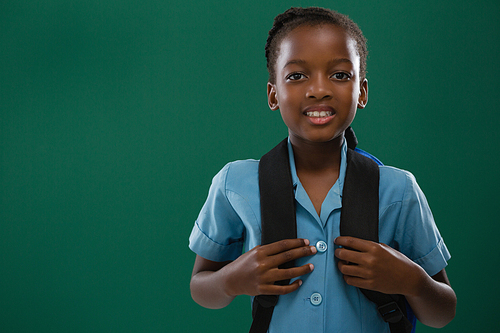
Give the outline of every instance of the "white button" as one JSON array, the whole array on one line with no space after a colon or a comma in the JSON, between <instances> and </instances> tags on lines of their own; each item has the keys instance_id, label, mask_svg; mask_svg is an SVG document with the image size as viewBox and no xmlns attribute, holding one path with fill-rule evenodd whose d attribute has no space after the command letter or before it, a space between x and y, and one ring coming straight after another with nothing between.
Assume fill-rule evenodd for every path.
<instances>
[{"instance_id":1,"label":"white button","mask_svg":"<svg viewBox=\"0 0 500 333\"><path fill-rule=\"evenodd\" d=\"M322 298L321 294L317 293L313 293L311 296L310 300L311 304L316 306L321 304L322 300Z\"/></svg>"},{"instance_id":2,"label":"white button","mask_svg":"<svg viewBox=\"0 0 500 333\"><path fill-rule=\"evenodd\" d=\"M316 247L318 251L319 252L325 252L327 249L327 243L323 241L319 241L316 243Z\"/></svg>"}]
</instances>

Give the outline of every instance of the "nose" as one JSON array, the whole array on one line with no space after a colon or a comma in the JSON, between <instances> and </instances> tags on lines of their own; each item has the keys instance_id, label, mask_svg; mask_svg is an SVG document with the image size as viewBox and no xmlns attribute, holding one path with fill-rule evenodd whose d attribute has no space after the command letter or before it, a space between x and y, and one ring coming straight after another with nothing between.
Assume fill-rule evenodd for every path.
<instances>
[{"instance_id":1,"label":"nose","mask_svg":"<svg viewBox=\"0 0 500 333\"><path fill-rule=\"evenodd\" d=\"M328 77L318 76L311 80L306 95L307 98L318 99L318 100L327 99L332 97L331 82Z\"/></svg>"}]
</instances>

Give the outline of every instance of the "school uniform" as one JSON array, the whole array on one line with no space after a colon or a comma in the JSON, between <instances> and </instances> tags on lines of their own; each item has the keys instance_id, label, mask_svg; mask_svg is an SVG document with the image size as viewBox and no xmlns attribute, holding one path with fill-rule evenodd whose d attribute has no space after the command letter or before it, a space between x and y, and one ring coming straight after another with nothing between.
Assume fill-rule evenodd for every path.
<instances>
[{"instance_id":1,"label":"school uniform","mask_svg":"<svg viewBox=\"0 0 500 333\"><path fill-rule=\"evenodd\" d=\"M319 216L297 176L292 146L288 141L289 158L296 203L297 237L307 239L318 248L317 254L296 260L297 267L310 262L315 266L314 271L301 277L303 284L297 291L279 297L269 329L269 333L306 331L321 332L389 332L389 328L379 315L375 304L370 301L356 288L346 284L337 266L337 260L334 255L335 248L334 239L340 235L339 230L343 186L346 168L346 142L342 147L339 177L324 199ZM243 251L247 251L260 244L261 234L260 201L258 179L258 160L245 160L228 163L214 178L206 201L196 221L190 236L189 248L203 258L214 261L235 260ZM425 197L412 174L406 171L388 166L380 166L379 207L379 241L396 249L421 266L431 277L445 268L450 255L437 228Z\"/></svg>"}]
</instances>

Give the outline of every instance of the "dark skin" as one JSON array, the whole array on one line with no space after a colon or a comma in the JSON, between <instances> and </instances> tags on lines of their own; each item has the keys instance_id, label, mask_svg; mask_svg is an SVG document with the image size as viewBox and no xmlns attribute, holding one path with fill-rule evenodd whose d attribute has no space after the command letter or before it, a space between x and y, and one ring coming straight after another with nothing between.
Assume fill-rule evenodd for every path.
<instances>
[{"instance_id":1,"label":"dark skin","mask_svg":"<svg viewBox=\"0 0 500 333\"><path fill-rule=\"evenodd\" d=\"M367 80L359 77L359 58L352 40L341 28L325 24L317 26L301 26L291 31L281 42L279 55L276 62L276 82L268 83L268 100L271 110L280 110L283 119L289 130L289 135L293 148L297 174L319 216L323 201L339 176L341 149L344 140L343 133L353 120L356 110L364 108L367 102L368 88ZM405 295L420 322L433 327L443 327L455 317L456 297L444 270L431 277L418 265L401 253L389 246L351 237L338 237L334 243L343 247L335 250L335 255L339 260L338 267L348 285L387 293ZM193 299L202 306L210 308L221 308L227 306L237 295L286 294L296 291L302 283L299 277L313 272L314 266L310 264L288 269L278 269L279 265L288 261L314 255L317 249L304 239L291 239L256 247L230 262L215 262L196 256L190 287ZM274 285L274 281L299 278L287 286Z\"/></svg>"},{"instance_id":2,"label":"dark skin","mask_svg":"<svg viewBox=\"0 0 500 333\"><path fill-rule=\"evenodd\" d=\"M261 294L276 295L283 295L297 290L303 282L299 279L286 286L273 285L275 281L296 278L312 272L314 268L312 264L286 269L278 269L279 265L292 260L312 255L318 252L314 246L309 246L309 241L302 239L290 239L262 246L257 246L231 262L216 262L205 259L197 255L190 284L192 297L197 303L205 307L215 309L225 307L238 295L248 295L253 296Z\"/></svg>"},{"instance_id":3,"label":"dark skin","mask_svg":"<svg viewBox=\"0 0 500 333\"><path fill-rule=\"evenodd\" d=\"M405 296L416 316L425 325L438 328L443 327L454 318L456 306L456 297L444 269L435 275L431 277L420 267L401 253L385 244L372 242L351 237L339 237L335 240L335 244L353 249L340 248L335 251L335 256L340 259L338 265L339 269L344 275L345 281L350 285L361 288L373 290L389 294L401 294Z\"/></svg>"}]
</instances>

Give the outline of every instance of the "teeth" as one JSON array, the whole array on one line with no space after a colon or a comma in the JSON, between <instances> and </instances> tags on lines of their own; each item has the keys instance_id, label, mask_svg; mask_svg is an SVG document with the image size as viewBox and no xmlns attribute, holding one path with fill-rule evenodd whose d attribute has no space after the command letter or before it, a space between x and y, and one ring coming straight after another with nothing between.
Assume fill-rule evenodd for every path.
<instances>
[{"instance_id":1,"label":"teeth","mask_svg":"<svg viewBox=\"0 0 500 333\"><path fill-rule=\"evenodd\" d=\"M309 117L323 117L332 116L333 114L333 112L329 111L309 111L311 112L306 112L306 115Z\"/></svg>"}]
</instances>

